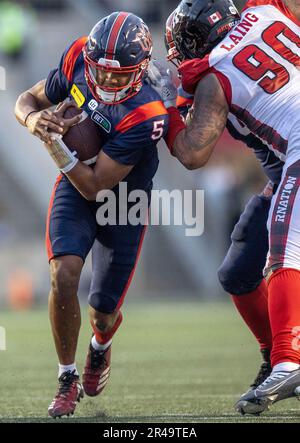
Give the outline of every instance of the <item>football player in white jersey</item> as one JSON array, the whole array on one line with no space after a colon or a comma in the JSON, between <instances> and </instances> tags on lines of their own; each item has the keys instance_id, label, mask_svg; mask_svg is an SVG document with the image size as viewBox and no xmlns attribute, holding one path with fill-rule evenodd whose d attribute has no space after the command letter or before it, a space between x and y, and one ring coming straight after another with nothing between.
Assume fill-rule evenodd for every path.
<instances>
[{"instance_id":1,"label":"football player in white jersey","mask_svg":"<svg viewBox=\"0 0 300 443\"><path fill-rule=\"evenodd\" d=\"M272 346L272 336L268 308L268 291L266 281L263 276L263 272L268 251L268 238L267 221L272 198L280 182L284 163L277 158L260 139L251 134L245 133L244 128L229 114L226 127L230 135L235 139L241 141L253 152L260 163L266 176L270 180L260 194L252 195L231 234L231 244L223 261L218 270L218 279L225 292L229 295L241 317L256 339L263 359L257 375L250 385L250 389L255 389L268 378L272 371L270 357ZM173 37L173 20L175 12L174 10L166 21L165 42L167 53L167 61L171 62L177 69L183 60L176 48ZM186 93L180 83L176 104L183 118L186 119L194 101L193 95ZM259 233L260 241L258 248L257 239Z\"/></svg>"},{"instance_id":2,"label":"football player in white jersey","mask_svg":"<svg viewBox=\"0 0 300 443\"><path fill-rule=\"evenodd\" d=\"M243 395L236 405L236 409L243 414L259 414L268 408L270 404L294 396L300 398L300 183L300 74L300 7L295 0L248 0L240 18L231 0L218 0L211 2L200 0L182 0L173 19L174 41L178 51L186 61L179 67L184 90L195 95L192 118L188 126L183 123L175 106L176 92L171 79L165 70L161 70L160 83L162 97L169 112L170 125L167 143L172 153L189 169L196 169L204 166L209 159L217 142L222 134L229 116L233 115L248 134L254 134L281 160L285 162L279 187L273 198L268 220L269 240L269 252L265 272L268 283L269 312L273 344L271 359L273 370L271 375L259 386Z\"/></svg>"}]
</instances>

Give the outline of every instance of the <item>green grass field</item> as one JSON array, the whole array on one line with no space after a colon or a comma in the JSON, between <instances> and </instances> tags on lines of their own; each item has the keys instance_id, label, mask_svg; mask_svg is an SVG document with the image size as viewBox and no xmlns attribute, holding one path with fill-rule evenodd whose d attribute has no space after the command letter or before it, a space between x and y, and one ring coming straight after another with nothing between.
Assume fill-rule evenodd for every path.
<instances>
[{"instance_id":1,"label":"green grass field","mask_svg":"<svg viewBox=\"0 0 300 443\"><path fill-rule=\"evenodd\" d=\"M6 327L7 339L7 351L0 352L0 422L36 422L51 421L55 423L68 421L87 422L123 423L136 422L150 423L253 422L300 422L300 405L296 399L274 405L272 410L259 418L242 418L234 412L233 405L240 393L244 392L256 374L259 360L256 344L230 304L206 304L193 302L172 304L130 304L124 310L124 322L114 341L113 350L112 373L109 385L100 397L93 399L86 397L78 406L73 418L54 421L47 417L47 408L56 390L57 361L52 341L46 310L24 313L4 312L0 313L0 326ZM83 308L83 322L77 358L78 367L82 370L90 334L86 312Z\"/></svg>"}]
</instances>

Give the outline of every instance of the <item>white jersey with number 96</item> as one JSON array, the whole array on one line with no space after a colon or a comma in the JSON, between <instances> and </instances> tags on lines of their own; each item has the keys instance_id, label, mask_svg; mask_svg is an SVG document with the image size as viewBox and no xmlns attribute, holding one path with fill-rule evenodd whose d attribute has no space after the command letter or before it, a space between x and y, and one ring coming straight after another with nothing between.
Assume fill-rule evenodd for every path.
<instances>
[{"instance_id":1,"label":"white jersey with number 96","mask_svg":"<svg viewBox=\"0 0 300 443\"><path fill-rule=\"evenodd\" d=\"M261 139L284 162L289 148L288 141L292 131L298 126L300 134L300 23L290 12L284 3L280 0L250 0L246 5L239 23L228 33L226 37L207 57L202 60L201 69L204 73L209 70L216 73L226 93L227 99L230 103L230 118L233 123L238 121L240 130L242 125L244 131L251 131ZM300 156L300 145L296 147L291 146L292 150L296 149ZM293 156L293 152L289 152L289 156Z\"/></svg>"}]
</instances>

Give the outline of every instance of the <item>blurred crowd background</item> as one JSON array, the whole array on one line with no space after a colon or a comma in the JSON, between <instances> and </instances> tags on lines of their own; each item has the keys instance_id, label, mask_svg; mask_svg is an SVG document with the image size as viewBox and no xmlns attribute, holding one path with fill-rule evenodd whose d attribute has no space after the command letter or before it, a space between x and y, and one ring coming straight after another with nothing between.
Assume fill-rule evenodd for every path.
<instances>
[{"instance_id":1,"label":"blurred crowd background","mask_svg":"<svg viewBox=\"0 0 300 443\"><path fill-rule=\"evenodd\" d=\"M44 237L47 208L57 171L41 143L17 124L13 112L15 102L18 95L39 80L46 77L50 69L56 66L64 49L79 36L86 35L98 20L116 10L127 10L140 15L150 26L154 39L155 57L163 59L165 55L163 39L165 22L170 13L178 4L177 0L30 0L10 1L0 1L0 65L6 68L6 91L0 91L0 304L18 308L46 303L49 289L48 265L44 245ZM225 297L215 275L230 243L230 233L248 199L254 194L261 191L266 181L252 152L225 133L213 158L204 170L191 172L187 171L174 159L170 157L163 142L159 148L161 163L154 185L154 189L205 189L205 232L201 237L189 238L184 235L184 227L168 226L149 227L136 277L127 298L133 300L165 298L182 300L191 297L201 299ZM86 299L89 286L90 266L88 261L81 282L80 295L82 300ZM239 0L236 5L241 8L244 2Z\"/></svg>"}]
</instances>

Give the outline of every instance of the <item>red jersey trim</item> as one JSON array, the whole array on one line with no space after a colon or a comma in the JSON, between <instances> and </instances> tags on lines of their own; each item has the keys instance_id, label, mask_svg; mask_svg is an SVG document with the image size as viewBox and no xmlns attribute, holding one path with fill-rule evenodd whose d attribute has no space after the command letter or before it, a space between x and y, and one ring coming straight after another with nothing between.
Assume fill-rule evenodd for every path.
<instances>
[{"instance_id":1,"label":"red jersey trim","mask_svg":"<svg viewBox=\"0 0 300 443\"><path fill-rule=\"evenodd\" d=\"M228 104L230 107L232 100L232 90L231 85L229 79L215 68L209 66L208 57L203 58L205 59L194 59L183 63L180 67L180 73L182 77L182 85L184 90L189 93L194 95L197 87L200 81L207 75L212 73L216 75L223 89ZM178 97L177 104L179 101L180 97Z\"/></svg>"},{"instance_id":2,"label":"red jersey trim","mask_svg":"<svg viewBox=\"0 0 300 443\"><path fill-rule=\"evenodd\" d=\"M193 104L193 99L180 96L178 96L176 102L176 107L182 107L189 106Z\"/></svg>"},{"instance_id":3,"label":"red jersey trim","mask_svg":"<svg viewBox=\"0 0 300 443\"><path fill-rule=\"evenodd\" d=\"M281 136L274 128L258 120L247 110L242 108L235 104L231 105L231 111L241 122L245 123L251 132L258 136L272 146L276 150L281 153L285 155L287 151L288 141Z\"/></svg>"},{"instance_id":4,"label":"red jersey trim","mask_svg":"<svg viewBox=\"0 0 300 443\"><path fill-rule=\"evenodd\" d=\"M145 235L147 227L147 225L145 225L143 229L139 243L138 249L134 266L131 272L122 294L115 310L116 311L117 311L121 308L123 304L129 288L133 279L134 274L138 264L142 248Z\"/></svg>"},{"instance_id":5,"label":"red jersey trim","mask_svg":"<svg viewBox=\"0 0 300 443\"><path fill-rule=\"evenodd\" d=\"M124 133L133 127L146 121L154 117L162 115L167 115L168 113L166 109L161 101L154 101L141 106L137 108L123 118L116 127L116 130L119 132Z\"/></svg>"},{"instance_id":6,"label":"red jersey trim","mask_svg":"<svg viewBox=\"0 0 300 443\"><path fill-rule=\"evenodd\" d=\"M300 26L300 22L292 13L282 0L248 0L243 10L243 12L248 9L253 7L264 6L273 6L275 7L288 18L299 26Z\"/></svg>"},{"instance_id":7,"label":"red jersey trim","mask_svg":"<svg viewBox=\"0 0 300 443\"><path fill-rule=\"evenodd\" d=\"M231 84L228 78L222 73L215 68L214 67L209 69L208 73L211 73L215 75L218 79L219 83L220 83L225 95L227 102L230 108L232 101L232 89Z\"/></svg>"},{"instance_id":8,"label":"red jersey trim","mask_svg":"<svg viewBox=\"0 0 300 443\"><path fill-rule=\"evenodd\" d=\"M123 26L127 18L130 14L131 13L121 12L116 18L109 35L105 52L106 54L106 58L109 59L114 59L116 46L117 41Z\"/></svg>"},{"instance_id":9,"label":"red jersey trim","mask_svg":"<svg viewBox=\"0 0 300 443\"><path fill-rule=\"evenodd\" d=\"M87 37L83 37L74 42L74 43L68 51L65 57L63 65L63 72L70 83L72 81L73 73L76 61L82 50L87 40Z\"/></svg>"},{"instance_id":10,"label":"red jersey trim","mask_svg":"<svg viewBox=\"0 0 300 443\"><path fill-rule=\"evenodd\" d=\"M53 189L48 209L46 227L46 238L45 240L47 253L49 262L53 259L54 256L50 237L50 222L51 214L54 202L56 192L59 185L63 177L62 173L61 175L58 176Z\"/></svg>"},{"instance_id":11,"label":"red jersey trim","mask_svg":"<svg viewBox=\"0 0 300 443\"><path fill-rule=\"evenodd\" d=\"M181 76L182 84L183 89L187 92L194 95L196 89L199 82L207 73L210 67L209 62L209 54L202 59L194 59L186 61L181 64L179 68L179 72Z\"/></svg>"}]
</instances>

